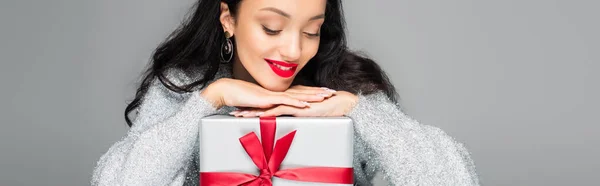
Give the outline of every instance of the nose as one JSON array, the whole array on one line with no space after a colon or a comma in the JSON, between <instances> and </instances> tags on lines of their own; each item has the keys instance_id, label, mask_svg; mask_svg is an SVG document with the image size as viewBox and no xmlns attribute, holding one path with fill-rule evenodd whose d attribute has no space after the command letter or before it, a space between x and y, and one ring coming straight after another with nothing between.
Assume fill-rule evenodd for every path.
<instances>
[{"instance_id":1,"label":"nose","mask_svg":"<svg viewBox=\"0 0 600 186\"><path fill-rule=\"evenodd\" d=\"M301 56L302 50L301 43L301 39L299 34L291 34L291 36L287 37L284 39L280 48L280 53L282 56L283 60L291 62L295 62L299 60Z\"/></svg>"}]
</instances>

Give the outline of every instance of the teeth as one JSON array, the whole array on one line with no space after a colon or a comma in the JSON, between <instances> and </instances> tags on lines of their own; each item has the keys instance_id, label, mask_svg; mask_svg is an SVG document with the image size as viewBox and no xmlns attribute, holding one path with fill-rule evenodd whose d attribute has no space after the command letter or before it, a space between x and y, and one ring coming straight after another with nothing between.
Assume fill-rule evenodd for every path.
<instances>
[{"instance_id":1,"label":"teeth","mask_svg":"<svg viewBox=\"0 0 600 186\"><path fill-rule=\"evenodd\" d=\"M293 68L291 67L286 67L276 64L273 63L273 65L282 70L290 70Z\"/></svg>"}]
</instances>

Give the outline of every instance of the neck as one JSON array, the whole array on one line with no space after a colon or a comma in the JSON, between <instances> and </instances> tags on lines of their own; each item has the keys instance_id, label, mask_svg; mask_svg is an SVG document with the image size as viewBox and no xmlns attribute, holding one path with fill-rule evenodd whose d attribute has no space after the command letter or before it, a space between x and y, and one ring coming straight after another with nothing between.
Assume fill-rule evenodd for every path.
<instances>
[{"instance_id":1,"label":"neck","mask_svg":"<svg viewBox=\"0 0 600 186\"><path fill-rule=\"evenodd\" d=\"M242 80L256 84L258 83L255 80L249 73L240 61L236 54L232 62L233 63L232 76L235 79Z\"/></svg>"}]
</instances>

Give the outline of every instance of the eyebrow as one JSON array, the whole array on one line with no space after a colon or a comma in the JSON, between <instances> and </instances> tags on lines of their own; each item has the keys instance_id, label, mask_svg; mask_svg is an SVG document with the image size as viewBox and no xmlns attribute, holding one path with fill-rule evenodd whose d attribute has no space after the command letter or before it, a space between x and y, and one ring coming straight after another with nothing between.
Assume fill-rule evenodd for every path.
<instances>
[{"instance_id":1,"label":"eyebrow","mask_svg":"<svg viewBox=\"0 0 600 186\"><path fill-rule=\"evenodd\" d=\"M292 17L287 13L279 9L272 7L266 7L259 10L266 11L271 11L279 14L287 18L288 18ZM318 19L323 19L325 17L324 14L319 14L321 15L314 16L309 19L309 21L315 20Z\"/></svg>"}]
</instances>

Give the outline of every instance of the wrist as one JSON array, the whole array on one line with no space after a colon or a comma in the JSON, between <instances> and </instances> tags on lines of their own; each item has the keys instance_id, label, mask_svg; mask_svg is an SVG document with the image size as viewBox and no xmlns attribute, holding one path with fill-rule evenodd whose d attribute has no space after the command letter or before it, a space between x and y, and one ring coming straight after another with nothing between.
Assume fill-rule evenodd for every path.
<instances>
[{"instance_id":1,"label":"wrist","mask_svg":"<svg viewBox=\"0 0 600 186\"><path fill-rule=\"evenodd\" d=\"M219 86L219 80L216 81L208 85L205 89L200 92L201 96L207 100L212 104L214 108L219 109L224 106L224 102L222 100L222 96L220 95Z\"/></svg>"},{"instance_id":2,"label":"wrist","mask_svg":"<svg viewBox=\"0 0 600 186\"><path fill-rule=\"evenodd\" d=\"M350 94L349 99L349 105L346 111L345 110L345 114L347 114L351 112L354 108L358 102L358 96L353 94Z\"/></svg>"},{"instance_id":3,"label":"wrist","mask_svg":"<svg viewBox=\"0 0 600 186\"><path fill-rule=\"evenodd\" d=\"M345 99L346 106L343 112L344 115L348 114L349 112L353 110L353 109L356 105L358 101L358 96L349 92L345 91L338 91L338 94L342 94Z\"/></svg>"}]
</instances>

